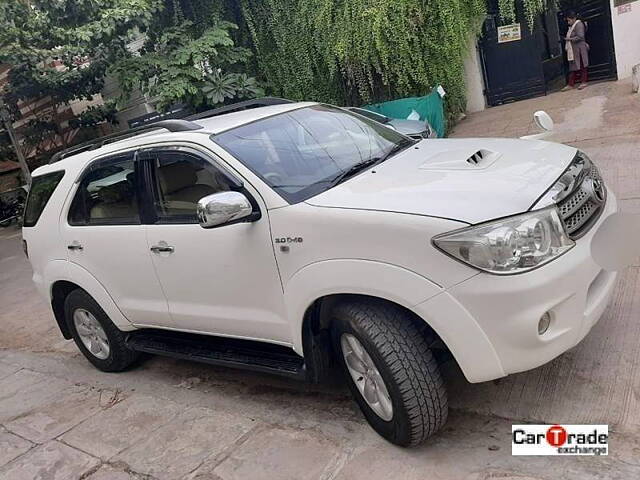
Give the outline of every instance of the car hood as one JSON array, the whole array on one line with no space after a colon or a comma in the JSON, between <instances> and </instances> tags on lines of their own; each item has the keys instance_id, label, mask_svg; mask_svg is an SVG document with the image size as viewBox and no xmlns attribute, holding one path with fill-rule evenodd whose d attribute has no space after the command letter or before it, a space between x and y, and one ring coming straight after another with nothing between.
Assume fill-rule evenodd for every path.
<instances>
[{"instance_id":1,"label":"car hood","mask_svg":"<svg viewBox=\"0 0 640 480\"><path fill-rule=\"evenodd\" d=\"M438 140L425 140L331 189L307 200L309 204L322 207L345 208L399 212L453 219L473 224L523 212L529 210L540 196L557 180L575 156L577 149L563 145L535 140L493 139L442 139Z\"/></svg>"}]
</instances>

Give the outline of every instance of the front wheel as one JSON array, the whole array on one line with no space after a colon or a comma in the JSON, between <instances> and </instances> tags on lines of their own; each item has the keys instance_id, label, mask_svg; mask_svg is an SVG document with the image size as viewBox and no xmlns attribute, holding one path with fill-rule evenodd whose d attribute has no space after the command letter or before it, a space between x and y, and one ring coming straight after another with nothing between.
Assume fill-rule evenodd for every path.
<instances>
[{"instance_id":1,"label":"front wheel","mask_svg":"<svg viewBox=\"0 0 640 480\"><path fill-rule=\"evenodd\" d=\"M370 425L382 436L393 443L402 446L413 446L421 443L440 429L446 421L448 413L447 397L445 387L438 366L425 337L403 310L393 305L373 300L356 300L338 305L333 311L332 335L334 349L345 372L350 389Z\"/></svg>"}]
</instances>

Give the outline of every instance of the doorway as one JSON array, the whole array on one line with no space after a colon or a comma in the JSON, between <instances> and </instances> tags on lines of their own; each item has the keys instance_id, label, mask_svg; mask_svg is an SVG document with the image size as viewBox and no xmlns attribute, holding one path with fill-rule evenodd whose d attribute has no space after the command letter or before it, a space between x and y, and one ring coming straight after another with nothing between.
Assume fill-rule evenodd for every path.
<instances>
[{"instance_id":1,"label":"doorway","mask_svg":"<svg viewBox=\"0 0 640 480\"><path fill-rule=\"evenodd\" d=\"M609 0L559 0L559 11L553 8L538 17L533 32L529 29L526 21L522 20L517 24L516 33L505 39L500 17L497 0L489 0L488 14L483 26L483 34L479 42L480 55L483 72L486 99L489 106L493 106L543 95L561 88L566 84L568 66L563 40L568 28L564 15L569 10L575 10L588 25L587 41L590 45L590 61L589 74L591 80L613 80L617 78L612 24ZM523 19L522 5L517 4L517 19Z\"/></svg>"},{"instance_id":2,"label":"doorway","mask_svg":"<svg viewBox=\"0 0 640 480\"><path fill-rule=\"evenodd\" d=\"M589 79L594 81L601 80L617 80L617 72L610 4L609 0L560 0L561 11L557 14L561 36L565 36L568 28L564 14L570 10L574 10L587 25L586 40L590 47L589 54Z\"/></svg>"}]
</instances>

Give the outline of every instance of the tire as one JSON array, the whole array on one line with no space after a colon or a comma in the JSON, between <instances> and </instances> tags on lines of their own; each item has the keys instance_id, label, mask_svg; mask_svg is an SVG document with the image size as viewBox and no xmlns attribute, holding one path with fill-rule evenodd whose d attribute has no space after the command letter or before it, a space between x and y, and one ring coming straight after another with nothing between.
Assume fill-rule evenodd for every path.
<instances>
[{"instance_id":1,"label":"tire","mask_svg":"<svg viewBox=\"0 0 640 480\"><path fill-rule=\"evenodd\" d=\"M125 342L125 334L116 327L103 310L91 296L83 290L77 288L66 297L64 307L66 322L76 344L85 357L99 370L107 372L119 372L127 369L139 358L140 354L128 348ZM101 325L108 347L108 354L105 354L106 349L97 353L105 358L100 358L85 345L78 331L74 317L76 313L83 316L87 312Z\"/></svg>"},{"instance_id":2,"label":"tire","mask_svg":"<svg viewBox=\"0 0 640 480\"><path fill-rule=\"evenodd\" d=\"M407 313L398 307L377 300L355 300L337 305L333 310L332 327L332 339L334 351L345 373L350 389L366 418L375 431L392 443L405 447L418 445L435 433L445 424L448 413L447 394L438 366L423 332L413 324ZM351 348L349 334L356 338L369 356L379 373L375 378L383 380L393 409L391 417L387 420L372 408L361 392L347 365L344 350L348 353ZM364 386L371 377L360 377L358 381ZM387 402L381 400L377 405L379 410L382 404ZM375 391L379 392L385 389L376 387ZM347 343L343 345L343 337Z\"/></svg>"}]
</instances>

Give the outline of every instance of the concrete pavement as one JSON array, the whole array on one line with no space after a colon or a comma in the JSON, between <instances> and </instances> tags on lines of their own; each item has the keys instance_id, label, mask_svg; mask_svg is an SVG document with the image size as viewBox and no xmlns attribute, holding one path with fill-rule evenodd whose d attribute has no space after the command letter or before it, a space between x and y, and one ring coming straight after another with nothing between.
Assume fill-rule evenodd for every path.
<instances>
[{"instance_id":1,"label":"concrete pavement","mask_svg":"<svg viewBox=\"0 0 640 480\"><path fill-rule=\"evenodd\" d=\"M397 448L382 440L367 426L343 385L314 386L262 375L155 357L124 374L106 374L93 369L72 344L62 339L49 310L31 285L31 270L21 251L19 231L13 228L0 230L0 479L86 479L97 480L152 479L367 479L453 479L457 480L622 479L640 478L640 377L639 264L624 271L613 300L601 321L580 345L540 369L484 384L468 384L454 364L447 365L446 376L452 409L447 427L424 446L409 450ZM533 132L532 111L546 108L558 124L556 139L582 148L595 159L626 210L640 213L640 171L634 163L640 161L640 99L630 93L630 82L594 84L585 90L562 93L492 109L469 117L457 126L454 136L517 136ZM511 424L529 422L610 424L611 441L609 457L512 457L510 450Z\"/></svg>"}]
</instances>

